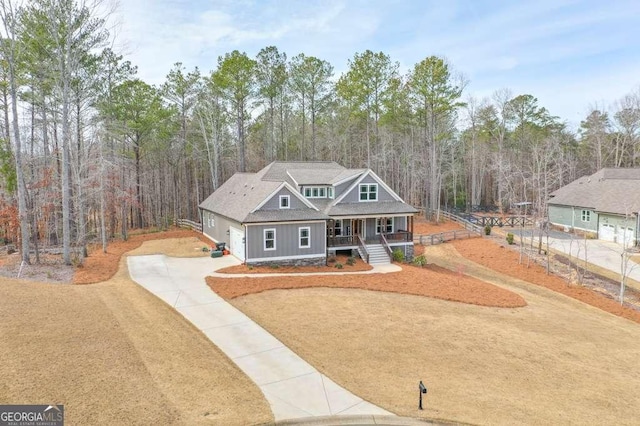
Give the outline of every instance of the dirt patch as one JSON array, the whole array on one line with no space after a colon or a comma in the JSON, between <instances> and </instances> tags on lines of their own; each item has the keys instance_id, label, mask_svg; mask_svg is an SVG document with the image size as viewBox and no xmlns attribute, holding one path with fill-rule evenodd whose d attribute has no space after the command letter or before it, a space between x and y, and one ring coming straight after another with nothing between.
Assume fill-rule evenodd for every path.
<instances>
[{"instance_id":1,"label":"dirt patch","mask_svg":"<svg viewBox=\"0 0 640 426\"><path fill-rule=\"evenodd\" d=\"M192 238L191 242L186 243L183 247L173 247L165 241L153 243L144 253L139 252L130 254L145 254L166 253L171 256L182 257L207 255L201 251L202 247L210 247L212 242L201 234L190 230L176 229L169 231L147 234L133 235L126 241L113 241L108 245L107 253L103 253L101 246L94 246L90 247L89 255L81 267L77 268L73 281L74 284L90 284L104 281L109 279L117 272L120 258L125 253L139 248L141 244L147 241L181 238ZM162 247L166 244L166 250Z\"/></svg>"},{"instance_id":2,"label":"dirt patch","mask_svg":"<svg viewBox=\"0 0 640 426\"><path fill-rule=\"evenodd\" d=\"M403 270L395 273L381 274L344 275L328 276L290 277L283 276L271 277L222 278L214 277L207 277L207 284L219 295L228 299L269 290L318 287L351 288L424 296L464 303L485 306L513 308L525 306L526 303L522 297L514 293L479 280L433 265L422 268L403 265Z\"/></svg>"},{"instance_id":3,"label":"dirt patch","mask_svg":"<svg viewBox=\"0 0 640 426\"><path fill-rule=\"evenodd\" d=\"M347 272L358 272L371 270L372 266L357 258L352 259L355 263L351 265L348 264L349 256L339 255L333 260L328 262L328 265L316 266L282 266L275 264L272 266L252 266L243 264L228 267L217 270L218 273L235 274L249 274L290 273L324 273ZM341 268L335 266L341 264Z\"/></svg>"},{"instance_id":4,"label":"dirt patch","mask_svg":"<svg viewBox=\"0 0 640 426\"><path fill-rule=\"evenodd\" d=\"M65 416L68 424L260 424L274 421L269 405L257 386L199 331L172 308L129 279L125 256L116 263L116 272L109 281L87 286L55 285L17 280L4 280L0 285L0 310L3 314L0 329L0 403L52 402L65 405ZM181 240L145 242L136 253L157 253L159 247L167 247L170 254L192 249L197 242L190 236ZM105 266L100 272L112 271ZM152 234L159 238L167 234Z\"/></svg>"},{"instance_id":5,"label":"dirt patch","mask_svg":"<svg viewBox=\"0 0 640 426\"><path fill-rule=\"evenodd\" d=\"M570 285L559 277L547 274L544 268L533 262L529 266L519 263L520 258L519 253L511 250L488 239L471 239L450 242L462 256L472 261L509 276L519 279L547 288L608 312L631 320L640 323L640 312L630 308L622 306L617 302L601 294L582 286Z\"/></svg>"}]
</instances>

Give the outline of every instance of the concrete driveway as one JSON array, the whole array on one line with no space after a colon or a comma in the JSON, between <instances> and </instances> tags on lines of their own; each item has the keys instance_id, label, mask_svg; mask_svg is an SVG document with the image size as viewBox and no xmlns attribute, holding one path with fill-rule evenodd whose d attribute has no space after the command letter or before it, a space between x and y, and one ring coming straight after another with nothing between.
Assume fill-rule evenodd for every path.
<instances>
[{"instance_id":1,"label":"concrete driveway","mask_svg":"<svg viewBox=\"0 0 640 426\"><path fill-rule=\"evenodd\" d=\"M232 255L219 258L173 258L162 255L143 256L131 256L127 258L129 272L133 280L172 306L199 329L259 386L270 405L276 421L304 418L315 416L354 415L386 416L392 414L362 399L341 387L319 372L247 316L213 292L206 284L204 278L215 270L240 263Z\"/></svg>"},{"instance_id":2,"label":"concrete driveway","mask_svg":"<svg viewBox=\"0 0 640 426\"><path fill-rule=\"evenodd\" d=\"M587 262L600 267L611 271L619 276L621 272L621 264L623 249L622 245L612 242L600 240L579 238L577 236L559 231L552 230L549 234L549 248L567 254L584 261L586 256ZM640 282L640 265L628 260L626 271L627 277ZM525 239L530 238L531 231L526 230L522 233ZM520 235L519 230L512 231L518 240ZM537 234L534 230L534 245L537 244ZM547 243L543 235L543 246Z\"/></svg>"}]
</instances>

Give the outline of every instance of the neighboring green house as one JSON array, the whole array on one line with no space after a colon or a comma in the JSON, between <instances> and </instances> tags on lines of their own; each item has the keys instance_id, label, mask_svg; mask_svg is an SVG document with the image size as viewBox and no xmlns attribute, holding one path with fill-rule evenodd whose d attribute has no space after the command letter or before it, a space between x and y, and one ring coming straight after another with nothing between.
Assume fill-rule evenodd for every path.
<instances>
[{"instance_id":1,"label":"neighboring green house","mask_svg":"<svg viewBox=\"0 0 640 426\"><path fill-rule=\"evenodd\" d=\"M637 245L638 241L640 202L640 169L604 168L592 175L582 177L567 185L553 192L548 203L548 214L550 223L562 227L566 230L580 230L591 234L603 240L616 242L625 246Z\"/></svg>"},{"instance_id":2,"label":"neighboring green house","mask_svg":"<svg viewBox=\"0 0 640 426\"><path fill-rule=\"evenodd\" d=\"M390 263L389 252L398 249L408 258L413 258L413 217L417 210L406 203L370 169L347 169L334 162L274 162L256 173L236 173L205 200L200 205L203 233L215 242L227 242L232 254L248 264L267 264L271 263L305 265L325 264L329 255L342 250L357 254L371 263Z\"/></svg>"}]
</instances>

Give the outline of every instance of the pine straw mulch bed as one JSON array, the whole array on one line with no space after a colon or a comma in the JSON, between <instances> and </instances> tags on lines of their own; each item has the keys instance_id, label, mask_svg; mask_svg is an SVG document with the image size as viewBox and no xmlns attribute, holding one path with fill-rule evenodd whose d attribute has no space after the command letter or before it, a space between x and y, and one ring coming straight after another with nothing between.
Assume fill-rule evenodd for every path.
<instances>
[{"instance_id":1,"label":"pine straw mulch bed","mask_svg":"<svg viewBox=\"0 0 640 426\"><path fill-rule=\"evenodd\" d=\"M429 265L423 268L413 266L403 265L401 272L382 274L343 275L330 276L288 277L284 276L268 277L221 278L213 277L206 277L207 283L212 290L224 298L229 299L275 289L294 289L314 287L341 288L351 288L422 296L482 306L513 308L526 306L525 300L517 294L477 279L434 265Z\"/></svg>"},{"instance_id":2,"label":"pine straw mulch bed","mask_svg":"<svg viewBox=\"0 0 640 426\"><path fill-rule=\"evenodd\" d=\"M231 266L217 270L216 273L235 274L244 274L303 273L329 273L352 272L360 272L370 270L374 268L357 257L353 266L347 263L349 257L345 255L339 255L333 260L328 262L328 265L316 266L282 266L275 264L267 266L251 266L246 264ZM335 267L339 264L342 268Z\"/></svg>"},{"instance_id":3,"label":"pine straw mulch bed","mask_svg":"<svg viewBox=\"0 0 640 426\"><path fill-rule=\"evenodd\" d=\"M640 323L640 312L630 308L621 306L620 303L601 294L584 287L571 285L556 275L547 275L546 270L541 266L532 262L528 267L524 264L519 264L519 253L504 247L486 238L478 239L459 240L450 242L462 256L476 263L503 274L535 284L565 295L618 316Z\"/></svg>"},{"instance_id":4,"label":"pine straw mulch bed","mask_svg":"<svg viewBox=\"0 0 640 426\"><path fill-rule=\"evenodd\" d=\"M110 242L107 248L107 253L103 253L101 244L90 247L89 255L84 261L83 265L77 268L73 278L73 284L90 284L97 283L108 280L115 275L118 270L120 257L127 252L131 251L140 247L143 242L152 240L195 237L201 241L203 246L211 246L212 242L203 235L194 231L174 228L174 229L167 231L152 233L132 235L125 241L114 241Z\"/></svg>"}]
</instances>

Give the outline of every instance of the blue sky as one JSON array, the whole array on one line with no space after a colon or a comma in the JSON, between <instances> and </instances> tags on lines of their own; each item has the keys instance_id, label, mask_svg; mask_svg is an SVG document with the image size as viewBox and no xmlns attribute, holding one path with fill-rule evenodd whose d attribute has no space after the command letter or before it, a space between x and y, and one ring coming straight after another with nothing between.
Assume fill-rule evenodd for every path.
<instances>
[{"instance_id":1,"label":"blue sky","mask_svg":"<svg viewBox=\"0 0 640 426\"><path fill-rule=\"evenodd\" d=\"M262 47L274 45L291 57L301 52L330 61L338 75L347 69L347 62L356 53L367 49L384 52L400 63L402 72L406 72L416 63L430 55L445 56L456 71L463 74L469 82L465 93L480 98L490 96L495 90L508 88L516 95L526 93L536 96L540 104L574 126L584 117L591 105L609 106L623 95L640 89L640 0L578 1L565 0L511 1L488 1L315 0L218 0L121 0L117 16L119 21L117 44L129 60L139 67L139 77L151 83L160 84L174 63L181 62L189 69L198 66L206 74L215 68L218 56L238 48L253 57Z\"/></svg>"}]
</instances>

